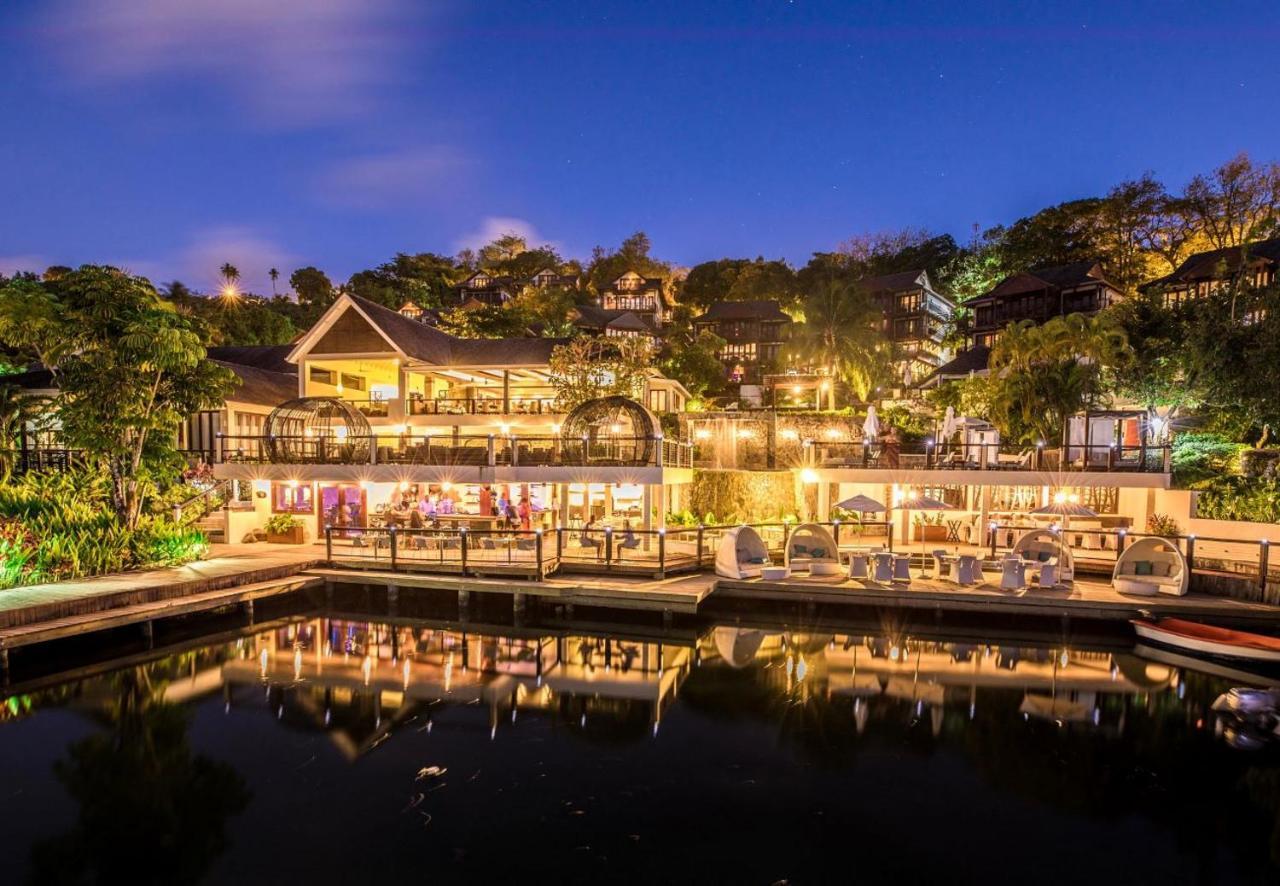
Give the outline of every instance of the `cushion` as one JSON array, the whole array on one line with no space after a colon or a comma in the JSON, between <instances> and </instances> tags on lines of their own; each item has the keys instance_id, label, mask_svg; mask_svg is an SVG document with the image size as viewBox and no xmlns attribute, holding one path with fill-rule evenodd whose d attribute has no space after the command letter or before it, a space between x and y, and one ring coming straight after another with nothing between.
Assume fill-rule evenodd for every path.
<instances>
[{"instance_id":1,"label":"cushion","mask_svg":"<svg viewBox=\"0 0 1280 886\"><path fill-rule=\"evenodd\" d=\"M753 557L745 561L751 564L763 564L768 562L768 559L764 557Z\"/></svg>"},{"instance_id":2,"label":"cushion","mask_svg":"<svg viewBox=\"0 0 1280 886\"><path fill-rule=\"evenodd\" d=\"M810 555L814 558L821 558L825 557L826 553L825 548L814 548L810 551Z\"/></svg>"},{"instance_id":3,"label":"cushion","mask_svg":"<svg viewBox=\"0 0 1280 886\"><path fill-rule=\"evenodd\" d=\"M792 555L804 555L808 554L809 550L807 546L802 544L792 544Z\"/></svg>"},{"instance_id":4,"label":"cushion","mask_svg":"<svg viewBox=\"0 0 1280 886\"><path fill-rule=\"evenodd\" d=\"M1147 576L1153 575L1153 563L1150 561L1135 561L1134 566L1134 575Z\"/></svg>"}]
</instances>

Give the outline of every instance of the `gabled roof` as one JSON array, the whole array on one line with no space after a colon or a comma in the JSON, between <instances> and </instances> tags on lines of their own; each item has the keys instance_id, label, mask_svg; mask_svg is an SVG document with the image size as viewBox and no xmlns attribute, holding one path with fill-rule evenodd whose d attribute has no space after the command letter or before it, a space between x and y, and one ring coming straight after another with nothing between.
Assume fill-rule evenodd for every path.
<instances>
[{"instance_id":1,"label":"gabled roof","mask_svg":"<svg viewBox=\"0 0 1280 886\"><path fill-rule=\"evenodd\" d=\"M990 353L991 348L976 346L967 350L961 351L951 360L936 369L922 384L927 385L950 379L966 378L971 374L983 374L987 372Z\"/></svg>"},{"instance_id":2,"label":"gabled roof","mask_svg":"<svg viewBox=\"0 0 1280 886\"><path fill-rule=\"evenodd\" d=\"M1239 269L1242 258L1273 265L1280 264L1280 237L1241 246L1195 253L1184 260L1171 274L1145 284L1142 289L1173 283L1186 283L1217 279L1230 275Z\"/></svg>"},{"instance_id":3,"label":"gabled roof","mask_svg":"<svg viewBox=\"0 0 1280 886\"><path fill-rule=\"evenodd\" d=\"M441 366L518 366L547 364L554 346L564 343L563 339L537 338L468 339L453 336L421 322L407 318L395 311L358 296L343 294L289 354L290 362L297 363L345 311L356 310L388 343L388 351L410 360Z\"/></svg>"},{"instance_id":4,"label":"gabled roof","mask_svg":"<svg viewBox=\"0 0 1280 886\"><path fill-rule=\"evenodd\" d=\"M695 322L712 321L753 320L764 322L776 321L789 323L790 317L782 311L777 300L748 300L746 301L726 301L713 303L700 317L695 318Z\"/></svg>"},{"instance_id":5,"label":"gabled roof","mask_svg":"<svg viewBox=\"0 0 1280 886\"><path fill-rule=\"evenodd\" d=\"M292 372L276 372L249 365L235 363L223 360L213 359L214 363L230 370L240 379L241 384L227 397L227 401L274 407L298 396L298 379L295 367L290 366Z\"/></svg>"},{"instance_id":6,"label":"gabled roof","mask_svg":"<svg viewBox=\"0 0 1280 886\"><path fill-rule=\"evenodd\" d=\"M208 358L215 361L253 367L274 372L296 373L296 367L289 363L288 357L293 348L289 345L266 345L262 346L223 346L211 347L206 350Z\"/></svg>"},{"instance_id":7,"label":"gabled roof","mask_svg":"<svg viewBox=\"0 0 1280 886\"><path fill-rule=\"evenodd\" d=\"M655 336L660 336L659 332L648 315L624 309L604 309L589 304L574 307L576 318L573 323L580 328L592 330L603 330L607 328L631 331L642 331Z\"/></svg>"},{"instance_id":8,"label":"gabled roof","mask_svg":"<svg viewBox=\"0 0 1280 886\"><path fill-rule=\"evenodd\" d=\"M933 289L925 269L914 269L905 271L871 277L864 278L859 281L859 285L862 289L871 294L892 293L903 292L920 288Z\"/></svg>"},{"instance_id":9,"label":"gabled roof","mask_svg":"<svg viewBox=\"0 0 1280 886\"><path fill-rule=\"evenodd\" d=\"M986 300L1030 292L1045 290L1057 292L1087 284L1102 283L1114 289L1119 289L1104 276L1100 263L1091 259L1062 265L1043 267L1008 276L988 292L970 301L970 304Z\"/></svg>"}]
</instances>

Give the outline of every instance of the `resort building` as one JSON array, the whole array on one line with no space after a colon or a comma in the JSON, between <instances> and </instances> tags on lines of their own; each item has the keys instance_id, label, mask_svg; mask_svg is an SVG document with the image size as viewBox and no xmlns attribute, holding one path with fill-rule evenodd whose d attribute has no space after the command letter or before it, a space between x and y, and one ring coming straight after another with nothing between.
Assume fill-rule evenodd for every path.
<instances>
[{"instance_id":1,"label":"resort building","mask_svg":"<svg viewBox=\"0 0 1280 886\"><path fill-rule=\"evenodd\" d=\"M460 305L500 306L512 300L521 290L521 284L514 277L494 275L484 270L474 272L454 288L455 301Z\"/></svg>"},{"instance_id":2,"label":"resort building","mask_svg":"<svg viewBox=\"0 0 1280 886\"><path fill-rule=\"evenodd\" d=\"M611 337L643 338L656 346L660 340L660 330L654 325L653 314L621 309L606 309L591 305L581 305L572 309L570 314L574 327L589 335Z\"/></svg>"},{"instance_id":3,"label":"resort building","mask_svg":"<svg viewBox=\"0 0 1280 886\"><path fill-rule=\"evenodd\" d=\"M926 270L918 269L863 279L859 284L879 305L884 315L883 330L886 338L891 341L902 355L898 375L908 385L934 371L948 356L943 340L955 309L953 301L935 290Z\"/></svg>"},{"instance_id":4,"label":"resort building","mask_svg":"<svg viewBox=\"0 0 1280 886\"><path fill-rule=\"evenodd\" d=\"M921 385L928 388L944 381L961 379L974 375L985 375L991 348L1007 325L1029 320L1039 325L1053 318L1077 314L1094 315L1124 297L1122 290L1106 278L1100 263L1093 261L1081 261L1064 265L1044 267L1006 277L990 291L965 303L972 315L968 347L940 366Z\"/></svg>"},{"instance_id":5,"label":"resort building","mask_svg":"<svg viewBox=\"0 0 1280 886\"><path fill-rule=\"evenodd\" d=\"M628 271L602 288L599 294L598 307L610 311L618 310L633 312L651 321L655 328L661 328L670 317L672 305L665 289L664 281L660 278L647 278L634 271Z\"/></svg>"},{"instance_id":6,"label":"resort building","mask_svg":"<svg viewBox=\"0 0 1280 886\"><path fill-rule=\"evenodd\" d=\"M773 300L717 302L693 321L696 332L711 332L726 341L719 354L729 380L738 383L759 384L764 371L776 364L791 323L790 317L782 311L778 302Z\"/></svg>"},{"instance_id":7,"label":"resort building","mask_svg":"<svg viewBox=\"0 0 1280 886\"><path fill-rule=\"evenodd\" d=\"M550 379L549 358L559 339L459 339L370 301L344 293L290 349L284 360L296 369L292 389L280 396L250 433L221 432L214 476L253 487L253 510L231 510L227 538L237 540L278 512L303 518L309 538L322 539L325 526L364 527L387 525L387 513L420 508L451 523L481 529L493 527L499 504L529 503L541 527L605 520L646 529L680 501L681 489L691 480L691 452L675 440L664 440L655 412L682 411L689 396L683 386L653 370L645 381L640 403L608 404L587 423L558 408ZM224 428L237 429L235 418L225 420Z\"/></svg>"},{"instance_id":8,"label":"resort building","mask_svg":"<svg viewBox=\"0 0 1280 886\"><path fill-rule=\"evenodd\" d=\"M1174 307L1209 295L1235 280L1251 288L1261 288L1275 283L1280 262L1280 237L1246 245L1197 253L1184 260L1173 273L1144 285L1142 292L1160 292L1167 307Z\"/></svg>"}]
</instances>

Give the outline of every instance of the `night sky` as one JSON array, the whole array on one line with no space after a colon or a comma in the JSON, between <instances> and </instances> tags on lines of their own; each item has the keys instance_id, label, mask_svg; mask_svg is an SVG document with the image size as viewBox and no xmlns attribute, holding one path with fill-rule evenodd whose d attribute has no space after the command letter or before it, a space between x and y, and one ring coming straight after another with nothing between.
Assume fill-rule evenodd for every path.
<instances>
[{"instance_id":1,"label":"night sky","mask_svg":"<svg viewBox=\"0 0 1280 886\"><path fill-rule=\"evenodd\" d=\"M858 232L912 225L968 239L972 227L1012 220L1052 202L1094 194L1149 169L1173 187L1243 150L1260 160L1280 159L1280 3L954 2L586 2L456 3L398 0L8 0L0 5L0 270L110 261L155 278L211 288L222 261L237 263L250 290L269 291L266 269L316 264L338 279L400 251L452 252L510 229L578 256L644 228L661 258L688 265L724 255L782 257L798 263Z\"/></svg>"}]
</instances>

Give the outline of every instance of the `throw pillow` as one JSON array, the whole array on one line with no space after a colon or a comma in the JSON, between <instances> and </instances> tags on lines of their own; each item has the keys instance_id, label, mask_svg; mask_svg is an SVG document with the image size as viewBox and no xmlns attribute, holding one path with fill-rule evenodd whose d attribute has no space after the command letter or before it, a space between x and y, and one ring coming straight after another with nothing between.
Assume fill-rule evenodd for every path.
<instances>
[{"instance_id":1,"label":"throw pillow","mask_svg":"<svg viewBox=\"0 0 1280 886\"><path fill-rule=\"evenodd\" d=\"M1134 565L1134 574L1140 576L1149 576L1153 575L1153 563L1150 561L1137 561Z\"/></svg>"}]
</instances>

